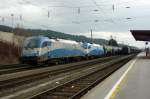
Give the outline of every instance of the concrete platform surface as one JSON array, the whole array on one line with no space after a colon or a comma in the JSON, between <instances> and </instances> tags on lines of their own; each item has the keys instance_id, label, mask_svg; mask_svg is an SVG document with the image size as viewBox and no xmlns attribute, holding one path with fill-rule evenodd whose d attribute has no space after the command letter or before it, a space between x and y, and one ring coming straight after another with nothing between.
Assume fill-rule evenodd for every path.
<instances>
[{"instance_id":1,"label":"concrete platform surface","mask_svg":"<svg viewBox=\"0 0 150 99\"><path fill-rule=\"evenodd\" d=\"M150 99L150 57L145 57L145 53L140 53L137 57L129 62L105 80L94 88L81 98L82 99Z\"/></svg>"}]
</instances>

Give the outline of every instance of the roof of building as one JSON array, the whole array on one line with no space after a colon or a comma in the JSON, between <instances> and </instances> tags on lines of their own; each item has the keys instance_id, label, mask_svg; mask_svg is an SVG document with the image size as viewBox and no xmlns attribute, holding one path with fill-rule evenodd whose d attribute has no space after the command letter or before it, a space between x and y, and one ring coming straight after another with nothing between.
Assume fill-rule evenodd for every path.
<instances>
[{"instance_id":1,"label":"roof of building","mask_svg":"<svg viewBox=\"0 0 150 99\"><path fill-rule=\"evenodd\" d=\"M130 31L134 37L137 41L150 41L150 30L130 30Z\"/></svg>"}]
</instances>

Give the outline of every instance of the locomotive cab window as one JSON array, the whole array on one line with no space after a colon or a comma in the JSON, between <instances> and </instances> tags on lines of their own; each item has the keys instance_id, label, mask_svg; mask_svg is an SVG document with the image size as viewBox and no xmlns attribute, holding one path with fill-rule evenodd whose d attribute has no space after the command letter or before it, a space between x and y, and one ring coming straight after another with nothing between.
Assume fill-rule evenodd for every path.
<instances>
[{"instance_id":1,"label":"locomotive cab window","mask_svg":"<svg viewBox=\"0 0 150 99\"><path fill-rule=\"evenodd\" d=\"M48 46L47 42L45 42L42 44L42 48L47 47Z\"/></svg>"},{"instance_id":2,"label":"locomotive cab window","mask_svg":"<svg viewBox=\"0 0 150 99\"><path fill-rule=\"evenodd\" d=\"M32 39L30 40L25 42L24 47L25 48L38 48L39 46L39 40L37 39Z\"/></svg>"},{"instance_id":3,"label":"locomotive cab window","mask_svg":"<svg viewBox=\"0 0 150 99\"><path fill-rule=\"evenodd\" d=\"M88 48L89 50L91 47L91 45L89 45Z\"/></svg>"},{"instance_id":4,"label":"locomotive cab window","mask_svg":"<svg viewBox=\"0 0 150 99\"><path fill-rule=\"evenodd\" d=\"M51 42L47 42L47 46L51 46Z\"/></svg>"},{"instance_id":5,"label":"locomotive cab window","mask_svg":"<svg viewBox=\"0 0 150 99\"><path fill-rule=\"evenodd\" d=\"M45 42L42 44L42 48L45 47L47 47L51 45L51 42Z\"/></svg>"}]
</instances>

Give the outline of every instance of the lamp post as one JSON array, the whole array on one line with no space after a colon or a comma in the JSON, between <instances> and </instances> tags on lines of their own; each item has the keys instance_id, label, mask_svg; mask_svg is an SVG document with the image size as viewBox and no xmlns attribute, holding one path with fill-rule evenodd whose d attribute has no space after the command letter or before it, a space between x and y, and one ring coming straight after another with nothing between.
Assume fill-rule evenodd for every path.
<instances>
[{"instance_id":1,"label":"lamp post","mask_svg":"<svg viewBox=\"0 0 150 99\"><path fill-rule=\"evenodd\" d=\"M91 30L90 29L91 33L91 44L95 43L94 42L93 37L93 31L92 27L95 25L93 24L99 22L100 21L96 19L95 21L94 19L94 23L92 23Z\"/></svg>"},{"instance_id":2,"label":"lamp post","mask_svg":"<svg viewBox=\"0 0 150 99\"><path fill-rule=\"evenodd\" d=\"M14 14L13 13L11 14L12 20L12 34L14 32L13 29L14 25L13 27L14 23Z\"/></svg>"},{"instance_id":3,"label":"lamp post","mask_svg":"<svg viewBox=\"0 0 150 99\"><path fill-rule=\"evenodd\" d=\"M1 15L0 18L2 18ZM1 25L2 25L2 24L1 23Z\"/></svg>"},{"instance_id":4,"label":"lamp post","mask_svg":"<svg viewBox=\"0 0 150 99\"><path fill-rule=\"evenodd\" d=\"M4 25L4 19L5 21L4 17L0 16L1 21L1 25Z\"/></svg>"},{"instance_id":5,"label":"lamp post","mask_svg":"<svg viewBox=\"0 0 150 99\"><path fill-rule=\"evenodd\" d=\"M91 44L93 44L93 32L91 28Z\"/></svg>"},{"instance_id":6,"label":"lamp post","mask_svg":"<svg viewBox=\"0 0 150 99\"><path fill-rule=\"evenodd\" d=\"M5 19L6 18L2 17L2 25L4 25Z\"/></svg>"}]
</instances>

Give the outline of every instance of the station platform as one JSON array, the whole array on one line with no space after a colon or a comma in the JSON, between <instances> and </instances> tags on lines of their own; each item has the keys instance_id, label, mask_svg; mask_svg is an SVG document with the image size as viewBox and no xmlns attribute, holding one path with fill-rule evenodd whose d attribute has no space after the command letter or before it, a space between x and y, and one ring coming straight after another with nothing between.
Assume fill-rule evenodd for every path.
<instances>
[{"instance_id":1,"label":"station platform","mask_svg":"<svg viewBox=\"0 0 150 99\"><path fill-rule=\"evenodd\" d=\"M85 95L80 99L149 99L150 97L150 61L150 57L146 57L145 54L145 53L141 53L138 55L137 56L122 67L110 76L101 83L91 90Z\"/></svg>"}]
</instances>

